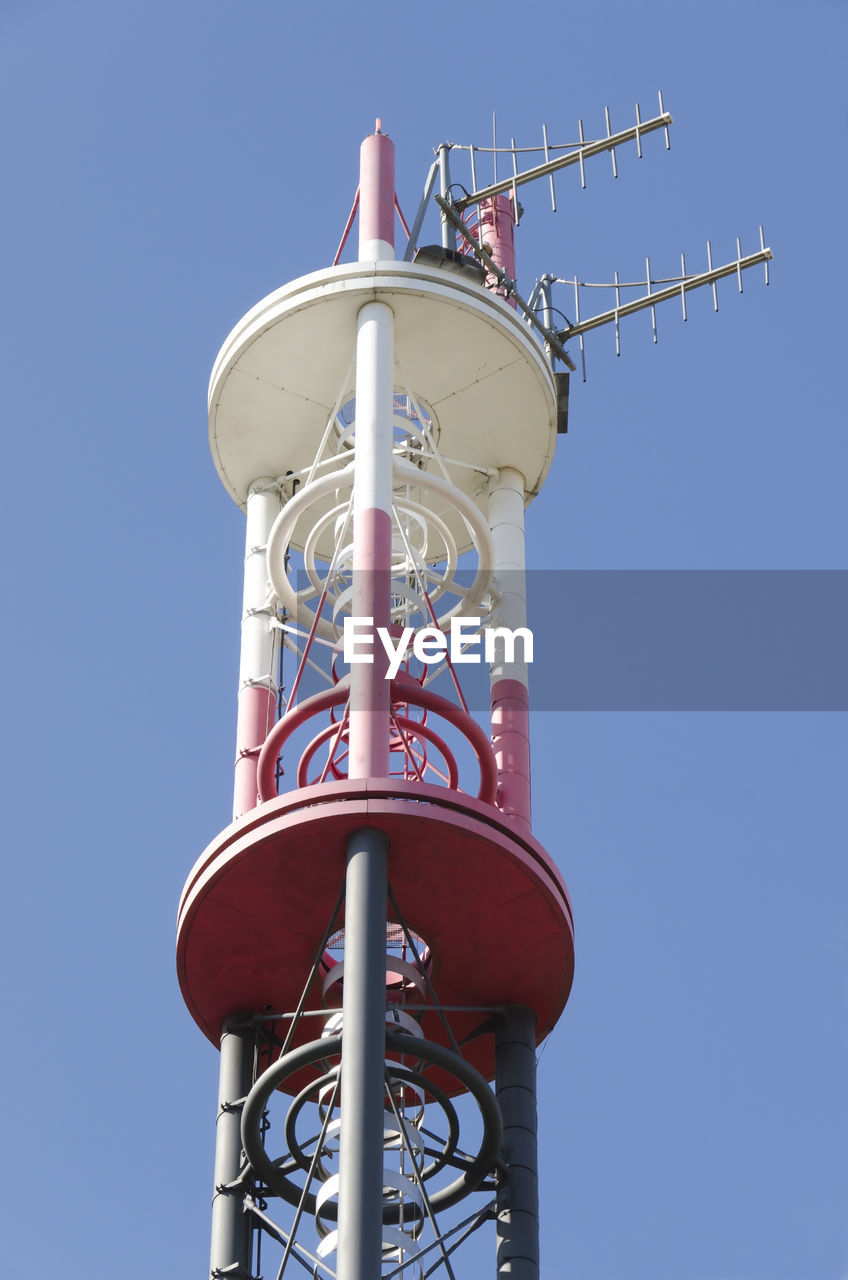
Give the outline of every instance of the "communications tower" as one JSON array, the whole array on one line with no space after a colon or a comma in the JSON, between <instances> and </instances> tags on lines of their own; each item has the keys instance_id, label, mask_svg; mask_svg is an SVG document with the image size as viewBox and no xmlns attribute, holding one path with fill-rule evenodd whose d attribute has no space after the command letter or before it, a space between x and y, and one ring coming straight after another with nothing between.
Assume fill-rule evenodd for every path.
<instances>
[{"instance_id":1,"label":"communications tower","mask_svg":"<svg viewBox=\"0 0 848 1280\"><path fill-rule=\"evenodd\" d=\"M177 950L180 985L191 1015L221 1053L209 1274L215 1278L298 1273L352 1280L458 1274L460 1244L479 1227L494 1221L493 1269L502 1279L539 1280L535 1052L566 1006L573 976L573 918L561 872L532 835L524 515L547 476L567 408L566 340L576 325L556 328L548 276L525 303L515 285L514 232L522 172L464 201L457 198L449 174L450 143L440 147L402 261L395 254L394 146L378 123L360 155L357 259L297 279L259 302L232 331L216 360L210 384L210 444L220 479L247 516L233 821L205 850L188 878L179 907ZM489 710L484 728L469 712L462 679L481 658L488 670ZM424 210L439 206L442 244L417 246ZM608 128L605 145L582 141L579 161L623 141ZM532 178L571 162L551 153L545 136L545 159ZM635 137L671 121L663 115L638 127Z\"/></svg>"}]
</instances>

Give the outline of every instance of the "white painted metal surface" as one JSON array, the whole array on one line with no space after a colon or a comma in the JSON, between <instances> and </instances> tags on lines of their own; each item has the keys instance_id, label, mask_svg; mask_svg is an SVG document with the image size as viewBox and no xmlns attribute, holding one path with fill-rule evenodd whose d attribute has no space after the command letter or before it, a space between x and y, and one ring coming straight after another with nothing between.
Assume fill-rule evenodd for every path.
<instances>
[{"instance_id":1,"label":"white painted metal surface","mask_svg":"<svg viewBox=\"0 0 848 1280\"><path fill-rule=\"evenodd\" d=\"M499 596L493 624L514 629L527 625L525 568L524 477L514 468L504 467L500 469L498 476L490 481L489 494L489 521L494 550L494 587ZM490 680L493 686L497 680L514 679L527 686L528 680L527 664L524 660L509 662L499 660L490 667Z\"/></svg>"},{"instance_id":2,"label":"white painted metal surface","mask_svg":"<svg viewBox=\"0 0 848 1280\"><path fill-rule=\"evenodd\" d=\"M394 247L386 241L379 239L373 239L360 242L359 261L381 261L394 259Z\"/></svg>"},{"instance_id":3,"label":"white painted metal surface","mask_svg":"<svg viewBox=\"0 0 848 1280\"><path fill-rule=\"evenodd\" d=\"M247 502L246 539L236 742L233 817L237 819L255 806L257 800L256 769L259 751L274 720L276 697L275 674L275 655L276 631L271 629L276 609L267 578L266 555L268 535L279 510L279 494L272 480L265 476L250 486Z\"/></svg>"},{"instance_id":4,"label":"white painted metal surface","mask_svg":"<svg viewBox=\"0 0 848 1280\"><path fill-rule=\"evenodd\" d=\"M278 475L309 468L345 382L351 392L357 314L368 301L384 302L393 312L395 349L394 385L424 399L438 418L440 450L446 458L470 465L454 467L450 478L486 512L489 469L510 464L525 474L527 500L537 493L550 467L556 439L556 401L554 381L541 344L503 300L476 284L406 262L351 263L305 276L264 299L243 318L224 343L213 370L209 398L209 441L217 470L230 495L244 508L249 485L257 475Z\"/></svg>"},{"instance_id":5,"label":"white painted metal surface","mask_svg":"<svg viewBox=\"0 0 848 1280\"><path fill-rule=\"evenodd\" d=\"M357 316L356 405L356 447L354 473L354 519L363 511L375 508L390 515L392 498L392 459L393 315L390 307L381 302L369 302L362 307Z\"/></svg>"},{"instance_id":6,"label":"white painted metal surface","mask_svg":"<svg viewBox=\"0 0 848 1280\"><path fill-rule=\"evenodd\" d=\"M391 608L389 578L391 560L392 454L393 320L392 310L382 302L368 302L357 314L356 413L356 437L353 488L354 511L353 566L353 616L372 618L374 625L389 626ZM351 670L349 746L349 776L353 778L383 777L388 773L390 704L385 655L375 654L373 663L353 663Z\"/></svg>"},{"instance_id":7,"label":"white painted metal surface","mask_svg":"<svg viewBox=\"0 0 848 1280\"><path fill-rule=\"evenodd\" d=\"M266 550L269 533L280 511L279 497L271 479L266 477L251 483L247 505L243 601L239 679L239 690L260 685L269 688L273 687L272 668L274 653L274 633L270 624L274 611L268 602L270 587L267 574Z\"/></svg>"},{"instance_id":8,"label":"white painted metal surface","mask_svg":"<svg viewBox=\"0 0 848 1280\"><path fill-rule=\"evenodd\" d=\"M352 462L339 470L327 472L296 492L277 517L268 538L268 576L278 598L292 619L307 631L312 625L314 616L311 605L331 571L346 568L350 560L351 525L344 515L335 513L346 510L355 468ZM402 491L394 496L395 519L408 513L421 523L430 553L445 546L444 565L446 592L448 596L458 558L454 546L432 536L450 522L461 529L477 553L473 579L464 581L462 603L443 606L436 588L432 597L439 624L445 627L457 612L474 613L488 590L496 549L485 518L472 500L437 474L423 473L401 458L394 457L393 486ZM297 547L307 542L304 561L312 592L286 567L286 552L290 545ZM413 559L396 551L393 555L393 575L396 580L402 568L407 578L419 567ZM316 632L325 639L338 640L341 618L335 627L322 618ZM318 516L323 512L329 546L325 544ZM344 586L344 582L335 584L330 597L335 597ZM317 534L314 545L307 529ZM346 546L338 547L334 540L339 538ZM318 555L323 552L323 566Z\"/></svg>"}]
</instances>

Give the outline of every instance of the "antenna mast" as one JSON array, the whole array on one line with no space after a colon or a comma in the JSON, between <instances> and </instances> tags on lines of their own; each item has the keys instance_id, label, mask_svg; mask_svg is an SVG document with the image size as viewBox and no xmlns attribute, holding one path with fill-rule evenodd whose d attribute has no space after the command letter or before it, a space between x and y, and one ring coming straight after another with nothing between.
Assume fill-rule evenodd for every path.
<instances>
[{"instance_id":1,"label":"antenna mast","mask_svg":"<svg viewBox=\"0 0 848 1280\"><path fill-rule=\"evenodd\" d=\"M179 902L177 968L187 1008L220 1053L210 1280L259 1280L271 1249L278 1279L289 1273L339 1280L456 1280L454 1253L469 1236L494 1221L493 1271L498 1280L539 1280L536 1051L564 1011L574 972L573 921L568 893L555 861L532 835L529 688L533 643L526 607L524 519L551 467L557 434L566 428L571 341L609 323L645 311L672 299L710 284L770 260L767 247L720 266L672 278L619 281L605 287L546 273L524 299L516 284L517 189L545 177L556 209L555 175L599 155L617 148L671 126L660 97L660 115L614 134L607 110L603 137L559 146L542 129L541 161L522 168L526 152L515 146L486 148L439 146L400 262L395 256L394 148L379 119L360 149L360 182L334 264L277 289L240 320L218 354L209 389L209 440L219 477L247 518L233 819L196 861ZM488 668L489 712L485 728L470 715L462 677L475 660ZM615 306L584 319L580 296L598 286L614 290ZM466 150L471 163L471 192L454 184L451 154ZM573 293L574 318L555 321L554 288ZM427 212L439 213L439 244L417 245ZM494 182L477 184L480 151L491 152ZM340 260L358 216L357 260ZM497 177L504 151L513 171Z\"/></svg>"}]
</instances>

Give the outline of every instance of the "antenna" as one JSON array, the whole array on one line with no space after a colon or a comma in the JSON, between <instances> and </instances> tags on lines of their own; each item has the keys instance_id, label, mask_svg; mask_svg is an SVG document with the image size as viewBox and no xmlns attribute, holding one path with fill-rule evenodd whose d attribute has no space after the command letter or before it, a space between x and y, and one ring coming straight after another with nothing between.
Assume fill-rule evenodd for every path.
<instances>
[{"instance_id":1,"label":"antenna","mask_svg":"<svg viewBox=\"0 0 848 1280\"><path fill-rule=\"evenodd\" d=\"M620 356L620 319L645 309L651 310L653 341L657 343L656 305L680 296L683 320L687 321L686 293L709 284L713 288L714 310L718 311L717 280L733 275L737 276L739 294L743 292L742 271L758 265L764 265L765 285L769 284L769 263L773 257L772 250L765 246L762 225L759 229L760 249L743 257L740 238L736 237L737 257L721 266L713 266L710 241L706 245L707 270L699 273L686 272L685 254L681 253L681 275L662 278L652 277L650 259L646 257L646 278L641 280L622 282L616 270L613 283L595 283L553 276L552 282L569 286L574 290L575 318L557 335L565 342L577 336L583 353L583 334L614 323L616 338L616 354ZM614 290L616 306L581 320L579 291L589 289ZM622 303L621 290L647 290L643 294ZM655 285L665 286L656 290Z\"/></svg>"},{"instance_id":2,"label":"antenna","mask_svg":"<svg viewBox=\"0 0 848 1280\"><path fill-rule=\"evenodd\" d=\"M657 130L665 130L666 149L670 149L669 128L673 121L670 114L664 111L661 92L659 96L660 114L646 122L641 120L640 107L636 104L636 125L612 134L609 108L605 106L606 135L589 142L585 142L582 119L578 122L579 142L552 146L548 141L546 126L543 126L543 143L541 149L545 155L544 162L521 172L516 171L508 178L495 181L487 187L467 193L455 200L456 209L461 210L502 193L576 164L580 167L581 185L585 187L585 161L595 155L610 151L612 160L613 176L617 178L618 174L615 152L617 147L635 140L638 157L642 157L641 137ZM505 150L510 152L515 161L517 151L514 144ZM482 149L468 146L462 149L478 152ZM563 153L552 157L551 152ZM496 156L499 149L493 146Z\"/></svg>"},{"instance_id":3,"label":"antenna","mask_svg":"<svg viewBox=\"0 0 848 1280\"><path fill-rule=\"evenodd\" d=\"M578 120L577 142L551 143L547 125L543 123L541 145L517 147L513 137L509 147L498 147L494 112L492 147L444 142L436 151L438 162L431 168L404 258L408 261L415 259L416 243L432 195L437 166L442 170L441 192L434 197L441 215L443 251L451 251L446 235L449 225L455 231L458 253L476 258L486 270L488 286L502 294L540 335L552 366L557 359L573 372L576 367L565 346L576 337L580 350L582 378L586 382L584 334L611 323L615 328L616 354L621 354L620 319L641 310L650 309L653 341L658 342L656 306L679 295L684 322L687 318L686 294L708 284L712 289L714 309L718 310L717 281L735 274L742 293L742 271L763 264L767 286L772 250L765 245L762 226L759 230L760 249L743 256L739 237L736 241L736 257L719 266L713 265L711 241L706 244L707 270L693 273L687 271L685 254L681 253L681 270L678 276L657 277L652 272L650 256L645 259L645 278L623 282L617 270L611 282L596 283L580 280L576 270L572 277L548 273L535 283L527 301L522 298L514 278L499 261L499 248L473 229L482 225L481 219L473 220L472 208L481 213L500 199L509 210L513 227L518 225L522 211L518 202L517 189L547 176L553 212L558 208L554 174L576 165L582 189L586 187L586 162L605 151L610 154L613 177L618 179L617 148L634 142L639 160L643 157L643 138L662 130L668 151L672 116L664 108L662 92L658 93L659 113L646 121L637 102L634 125L614 132L609 107L604 108L605 133L587 141L582 118ZM451 150L469 152L471 191L448 179L447 158ZM587 317L580 303L587 290L612 290L615 305ZM555 308L552 285L567 285L573 298L573 319ZM490 151L492 155L494 182L482 187L477 185L478 159ZM498 178L498 156L511 157L511 175ZM523 167L527 160L541 154L542 162ZM553 318L557 313L565 323L555 328ZM420 251L432 262L432 250Z\"/></svg>"}]
</instances>

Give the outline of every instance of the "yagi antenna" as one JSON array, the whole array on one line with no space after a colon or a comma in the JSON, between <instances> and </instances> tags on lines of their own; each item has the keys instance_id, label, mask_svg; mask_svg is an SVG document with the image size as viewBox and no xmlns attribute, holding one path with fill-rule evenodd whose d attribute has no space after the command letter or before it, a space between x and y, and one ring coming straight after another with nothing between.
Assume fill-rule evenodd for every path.
<instances>
[{"instance_id":1,"label":"yagi antenna","mask_svg":"<svg viewBox=\"0 0 848 1280\"><path fill-rule=\"evenodd\" d=\"M659 96L660 115L642 122L638 103L636 107L636 123L629 128L612 133L609 108L605 107L606 135L589 142L585 141L582 119L578 122L579 142L553 146L548 142L547 129L543 124L543 141L541 149L546 157L542 163L522 171L516 169L518 151L513 142L511 148L493 149L511 153L514 168L512 175L480 189L462 195L454 200L455 208L461 210L544 176L551 175L552 198L555 208L555 195L553 185L553 173L574 165L580 166L581 186L585 187L585 161L595 155L608 151L611 155L613 176L617 178L618 172L615 152L617 147L635 140L638 157L642 157L641 137L658 130L664 130L667 150L670 146L669 127L673 123L671 115L664 111L661 92ZM484 149L465 146L460 149L479 152ZM552 151L563 152L558 155L551 155ZM529 148L535 152L540 148Z\"/></svg>"},{"instance_id":2,"label":"yagi antenna","mask_svg":"<svg viewBox=\"0 0 848 1280\"><path fill-rule=\"evenodd\" d=\"M433 194L437 175L440 179L440 195L459 213L471 206L511 190L517 219L518 215L517 187L549 175L552 205L556 212L555 172L574 165L579 167L581 186L586 187L585 160L606 151L611 153L614 177L618 176L615 148L635 140L638 157L642 157L641 137L660 129L665 131L666 149L670 148L669 129L673 118L665 111L661 91L659 98L659 116L642 122L639 105L636 105L636 123L632 127L612 134L609 109L605 108L606 135L586 142L582 118L578 122L578 143L551 144L548 138L547 125L542 125L542 145L518 149L513 138L510 147L497 146L496 115L492 114L492 147L445 142L435 149L436 158L430 168L404 255L406 262L413 259L422 225ZM449 154L453 150L469 152L472 190L458 195L453 192L450 176ZM477 189L477 159L491 154L495 181L487 186ZM544 154L544 162L520 172L517 166L519 155ZM498 155L511 156L512 173L508 178L498 180ZM442 243L445 248L451 247L446 229L447 219L442 210Z\"/></svg>"},{"instance_id":3,"label":"yagi antenna","mask_svg":"<svg viewBox=\"0 0 848 1280\"><path fill-rule=\"evenodd\" d=\"M688 319L686 300L687 292L708 285L712 288L714 309L718 311L717 281L733 275L737 277L739 294L743 292L742 271L758 265L764 265L765 285L769 284L769 263L773 256L772 250L765 245L762 225L759 229L760 249L743 257L740 238L736 237L737 257L720 266L713 266L711 242L706 243L707 270L699 273L687 273L685 255L681 252L681 273L677 276L661 278L651 276L650 258L646 258L646 276L642 280L622 282L617 271L613 283L594 283L548 275L538 282L528 301L528 307L535 310L541 298L549 308L551 301L546 292L552 283L566 285L573 289L574 317L557 335L563 342L575 337L579 339L581 359L584 355L583 334L612 323L615 328L616 354L620 356L620 319L639 311L650 309L654 344L658 340L656 305L680 297L683 321ZM585 319L580 316L580 291L588 289L614 290L615 306ZM622 302L622 290L646 290L638 296ZM584 360L583 380L586 381Z\"/></svg>"},{"instance_id":4,"label":"yagi antenna","mask_svg":"<svg viewBox=\"0 0 848 1280\"><path fill-rule=\"evenodd\" d=\"M618 178L617 147L633 142L640 160L643 154L642 138L663 130L667 150L670 146L669 128L673 121L658 93L659 114L644 121L637 102L634 125L613 133L609 108L604 108L605 134L587 141L582 118L578 122L578 141L554 145L543 123L541 145L517 148L514 137L508 147L498 146L494 112L492 119L492 147L444 143L437 147L404 257L412 261L425 214L433 197L440 210L442 229L442 254L455 270L477 270L490 287L496 289L523 313L527 322L541 334L552 367L557 359L574 372L575 366L564 345L576 337L579 343L583 377L586 381L584 334L608 324L614 325L617 356L621 352L620 319L641 310L650 310L653 341L658 339L656 306L679 296L684 321L687 317L686 295L693 290L709 284L718 311L717 281L735 274L742 293L742 271L763 263L767 286L772 249L766 247L760 226L760 250L743 256L738 237L736 258L718 267L713 264L711 242L706 245L707 270L689 273L682 253L680 276L658 277L652 274L650 258L645 259L645 279L622 281L617 271L612 282L598 284L548 273L537 280L526 302L518 292L515 281L494 260L491 250L469 210L481 210L507 192L511 193L512 217L516 226L522 211L517 198L517 188L547 176L553 211L558 207L554 174L569 167L577 166L582 188L586 186L586 160L604 152L610 153L613 177ZM615 305L587 318L581 312L581 300L587 290L612 290ZM470 153L471 191L451 181L450 154L456 150ZM553 288L556 284L568 286L573 304L572 320L554 307ZM478 187L478 161L490 153L495 181ZM511 158L511 174L498 178L498 156ZM541 162L523 168L527 157L542 155ZM564 325L555 324L554 315L559 315ZM437 176L441 190L434 194ZM419 253L433 255L430 249Z\"/></svg>"}]
</instances>

